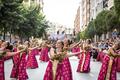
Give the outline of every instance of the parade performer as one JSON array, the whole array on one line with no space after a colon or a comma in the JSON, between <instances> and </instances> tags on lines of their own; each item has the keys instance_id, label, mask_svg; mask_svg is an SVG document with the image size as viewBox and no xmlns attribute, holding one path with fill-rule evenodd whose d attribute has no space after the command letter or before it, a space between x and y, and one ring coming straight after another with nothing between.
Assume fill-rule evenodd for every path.
<instances>
[{"instance_id":1,"label":"parade performer","mask_svg":"<svg viewBox=\"0 0 120 80\"><path fill-rule=\"evenodd\" d=\"M45 76L44 74L44 79L42 80L73 80L72 77L72 75L71 68L69 68L70 66L67 61L68 57L74 56L75 55L80 53L72 54L67 54L67 52L68 51L64 50L63 46L64 48L64 45L62 41L58 40L56 44L56 49L52 48L51 48L50 52L51 60L50 60L46 69Z\"/></svg>"},{"instance_id":2,"label":"parade performer","mask_svg":"<svg viewBox=\"0 0 120 80\"><path fill-rule=\"evenodd\" d=\"M24 52L26 49L22 49L16 52L7 52L4 50L0 50L0 80L5 80L4 71L4 58L9 56L13 56L20 53ZM3 43L1 48L5 47L7 45L4 44Z\"/></svg>"},{"instance_id":3,"label":"parade performer","mask_svg":"<svg viewBox=\"0 0 120 80\"><path fill-rule=\"evenodd\" d=\"M42 44L42 46L40 56L39 60L43 61L44 62L48 62L49 60L48 51L49 53L49 47L46 41L45 40Z\"/></svg>"},{"instance_id":4,"label":"parade performer","mask_svg":"<svg viewBox=\"0 0 120 80\"><path fill-rule=\"evenodd\" d=\"M120 49L120 42L118 42L114 44L113 47L110 48L109 51L108 55L105 56L103 62L99 73L98 80L117 80L117 74L116 76L117 71L116 66L116 58L120 57L120 54L116 53L118 52L116 51Z\"/></svg>"},{"instance_id":5,"label":"parade performer","mask_svg":"<svg viewBox=\"0 0 120 80\"><path fill-rule=\"evenodd\" d=\"M82 51L81 55L78 66L77 71L77 72L86 73L90 72L90 54L89 49L90 51L90 46L88 46L82 45L82 49L81 53Z\"/></svg>"},{"instance_id":6,"label":"parade performer","mask_svg":"<svg viewBox=\"0 0 120 80\"><path fill-rule=\"evenodd\" d=\"M29 68L33 69L38 68L38 65L37 60L35 56L36 48L38 47L33 48L29 49L28 54L27 64L27 68Z\"/></svg>"},{"instance_id":7,"label":"parade performer","mask_svg":"<svg viewBox=\"0 0 120 80\"><path fill-rule=\"evenodd\" d=\"M71 51L72 51L72 53L80 52L80 46L78 45L74 47L73 47ZM77 55L78 59L80 59L80 55ZM75 44L76 44L76 42L72 43Z\"/></svg>"},{"instance_id":8,"label":"parade performer","mask_svg":"<svg viewBox=\"0 0 120 80\"><path fill-rule=\"evenodd\" d=\"M15 55L13 59L14 64L11 72L11 78L15 78L19 80L27 80L28 78L28 76L26 70L26 64L27 64L26 60L27 52L25 51L26 52L22 52ZM23 45L19 45L17 49L18 51L23 49L26 47ZM15 62L15 60L16 60L16 61Z\"/></svg>"}]
</instances>

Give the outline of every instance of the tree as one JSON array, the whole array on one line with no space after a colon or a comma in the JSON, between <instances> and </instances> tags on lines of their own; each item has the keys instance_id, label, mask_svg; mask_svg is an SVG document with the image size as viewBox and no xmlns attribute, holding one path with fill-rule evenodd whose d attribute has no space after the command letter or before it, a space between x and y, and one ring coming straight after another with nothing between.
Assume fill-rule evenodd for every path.
<instances>
[{"instance_id":1,"label":"tree","mask_svg":"<svg viewBox=\"0 0 120 80\"><path fill-rule=\"evenodd\" d=\"M1 30L4 34L3 38L4 37L5 40L5 35L8 31L11 35L14 29L15 30L22 18L22 17L19 12L20 12L20 8L19 8L22 3L23 0L1 0L1 5L2 5L0 9L0 18L1 18L0 22L1 26L0 24Z\"/></svg>"},{"instance_id":2,"label":"tree","mask_svg":"<svg viewBox=\"0 0 120 80\"><path fill-rule=\"evenodd\" d=\"M106 19L105 19L107 15L109 12L108 10L104 10L98 14L95 20L95 29L98 36L99 34L99 36L104 33L108 33L107 32L109 28L110 27L106 25Z\"/></svg>"},{"instance_id":3,"label":"tree","mask_svg":"<svg viewBox=\"0 0 120 80\"><path fill-rule=\"evenodd\" d=\"M116 14L113 10L112 10L108 12L105 18L107 29L107 31L111 31L115 29L119 29L119 24L120 26L118 18Z\"/></svg>"},{"instance_id":4,"label":"tree","mask_svg":"<svg viewBox=\"0 0 120 80\"><path fill-rule=\"evenodd\" d=\"M44 33L45 36L47 34L45 34L46 32L46 28L48 27L48 23L45 19L45 16L41 13L40 6L36 5L38 6L33 5L29 7L25 7L22 3L23 0L0 0L0 32L3 32L4 34L4 40L5 38L5 34L9 32L10 34L14 35L18 35L21 39L22 40L24 38L28 38L32 36L38 37L42 37Z\"/></svg>"},{"instance_id":5,"label":"tree","mask_svg":"<svg viewBox=\"0 0 120 80\"><path fill-rule=\"evenodd\" d=\"M86 34L86 33L87 32L84 31L80 32L80 39L84 39L82 40L87 39Z\"/></svg>"},{"instance_id":6,"label":"tree","mask_svg":"<svg viewBox=\"0 0 120 80\"><path fill-rule=\"evenodd\" d=\"M120 20L120 0L114 0L115 11L118 17L119 17L119 22Z\"/></svg>"},{"instance_id":7,"label":"tree","mask_svg":"<svg viewBox=\"0 0 120 80\"><path fill-rule=\"evenodd\" d=\"M94 22L94 20L90 21L86 30L85 29L85 34L87 38L91 38L91 40L94 36L96 32Z\"/></svg>"},{"instance_id":8,"label":"tree","mask_svg":"<svg viewBox=\"0 0 120 80\"><path fill-rule=\"evenodd\" d=\"M28 38L32 36L37 37L42 37L43 35L44 33L45 35L45 30L48 26L48 25L43 14L40 12L40 8L37 6L31 5L33 6L31 6L28 8L26 8L23 6L24 7L22 11L21 10L21 15L23 12L23 17L26 18L22 21L23 22L19 24L19 29L17 30L17 34L22 38L20 39L25 38L27 37Z\"/></svg>"}]
</instances>

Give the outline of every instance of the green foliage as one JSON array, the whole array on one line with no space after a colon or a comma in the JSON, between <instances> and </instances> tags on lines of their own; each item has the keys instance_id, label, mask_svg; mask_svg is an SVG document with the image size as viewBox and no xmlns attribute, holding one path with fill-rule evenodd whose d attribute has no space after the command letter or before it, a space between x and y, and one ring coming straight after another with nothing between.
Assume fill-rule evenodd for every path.
<instances>
[{"instance_id":1,"label":"green foliage","mask_svg":"<svg viewBox=\"0 0 120 80\"><path fill-rule=\"evenodd\" d=\"M88 39L89 37L89 39L93 38L96 32L95 29L94 24L94 20L93 20L91 21L90 21L87 28L83 31L79 33L80 38L83 39Z\"/></svg>"},{"instance_id":2,"label":"green foliage","mask_svg":"<svg viewBox=\"0 0 120 80\"><path fill-rule=\"evenodd\" d=\"M87 32L83 31L81 32L80 33L80 39L84 39L82 40L87 39L86 34L85 33Z\"/></svg>"},{"instance_id":3,"label":"green foliage","mask_svg":"<svg viewBox=\"0 0 120 80\"><path fill-rule=\"evenodd\" d=\"M17 25L18 27L19 21L21 21L22 18L20 12L19 14L20 9L19 6L21 5L22 1L23 0L1 0L0 16L0 25L1 23L0 28L2 33L3 31L5 36L5 33L10 32L8 33L12 33L12 30L16 29Z\"/></svg>"},{"instance_id":4,"label":"green foliage","mask_svg":"<svg viewBox=\"0 0 120 80\"><path fill-rule=\"evenodd\" d=\"M80 33L77 33L77 39L76 37L75 41L79 41L80 39Z\"/></svg>"},{"instance_id":5,"label":"green foliage","mask_svg":"<svg viewBox=\"0 0 120 80\"><path fill-rule=\"evenodd\" d=\"M86 30L85 31L86 37L89 38L93 38L95 33L96 33L95 28L94 20L93 20L91 21L90 21Z\"/></svg>"},{"instance_id":6,"label":"green foliage","mask_svg":"<svg viewBox=\"0 0 120 80\"><path fill-rule=\"evenodd\" d=\"M112 31L114 29L119 29L119 24L120 26L118 18L114 11L109 11L106 16L105 18L107 29L107 31Z\"/></svg>"},{"instance_id":7,"label":"green foliage","mask_svg":"<svg viewBox=\"0 0 120 80\"><path fill-rule=\"evenodd\" d=\"M98 34L96 35L100 36L104 33L107 33L109 31L110 32L114 30L115 29L119 30L120 32L120 27L119 29L120 24L117 16L115 12L113 11L115 10L108 11L110 10L104 10L98 14L95 20L90 21L86 29L84 29L86 30L80 33L80 38L83 39L90 38L91 40L94 36L94 35Z\"/></svg>"},{"instance_id":8,"label":"green foliage","mask_svg":"<svg viewBox=\"0 0 120 80\"><path fill-rule=\"evenodd\" d=\"M118 17L119 17L119 22L120 20L120 0L114 0L115 11Z\"/></svg>"},{"instance_id":9,"label":"green foliage","mask_svg":"<svg viewBox=\"0 0 120 80\"><path fill-rule=\"evenodd\" d=\"M45 32L46 28L48 27L48 23L45 19L44 15L41 13L40 8L39 6L34 6L34 5L29 7L25 7L22 3L23 0L0 0L0 32L8 33L6 32L8 32L15 35L19 35L21 38L25 38L28 37L28 38L32 36L38 37L42 37Z\"/></svg>"},{"instance_id":10,"label":"green foliage","mask_svg":"<svg viewBox=\"0 0 120 80\"><path fill-rule=\"evenodd\" d=\"M102 35L100 34L105 33L107 32L107 30L106 22L105 17L108 15L106 14L110 11L104 10L98 14L95 20L95 29L98 35Z\"/></svg>"}]
</instances>

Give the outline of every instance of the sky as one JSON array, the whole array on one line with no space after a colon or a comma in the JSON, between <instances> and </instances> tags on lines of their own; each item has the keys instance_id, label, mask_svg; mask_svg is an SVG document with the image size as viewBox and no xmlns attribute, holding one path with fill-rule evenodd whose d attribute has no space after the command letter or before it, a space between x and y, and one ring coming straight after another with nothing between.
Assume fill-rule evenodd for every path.
<instances>
[{"instance_id":1,"label":"sky","mask_svg":"<svg viewBox=\"0 0 120 80\"><path fill-rule=\"evenodd\" d=\"M75 16L77 12L77 9L79 5L80 0L43 0L44 2L44 10L43 8L44 12L45 16L46 14L46 19L50 21L51 22L57 23L63 25L65 25L65 27L72 27L73 29L74 25L74 22Z\"/></svg>"}]
</instances>

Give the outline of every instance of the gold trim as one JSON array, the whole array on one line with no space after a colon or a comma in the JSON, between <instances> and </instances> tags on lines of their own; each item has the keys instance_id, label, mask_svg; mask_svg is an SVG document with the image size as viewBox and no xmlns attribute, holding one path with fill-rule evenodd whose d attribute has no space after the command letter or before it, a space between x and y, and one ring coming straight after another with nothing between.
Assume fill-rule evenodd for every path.
<instances>
[{"instance_id":1,"label":"gold trim","mask_svg":"<svg viewBox=\"0 0 120 80\"><path fill-rule=\"evenodd\" d=\"M111 70L112 70L113 58L111 56L109 62L107 72L105 80L110 80Z\"/></svg>"},{"instance_id":2,"label":"gold trim","mask_svg":"<svg viewBox=\"0 0 120 80\"><path fill-rule=\"evenodd\" d=\"M52 63L52 68L53 76L53 80L57 79L56 78L57 66L59 62L58 60L54 60Z\"/></svg>"},{"instance_id":3,"label":"gold trim","mask_svg":"<svg viewBox=\"0 0 120 80\"><path fill-rule=\"evenodd\" d=\"M82 65L81 63L80 71L82 72L83 71L83 67L85 62L85 56L86 56L84 52L83 56Z\"/></svg>"}]
</instances>

